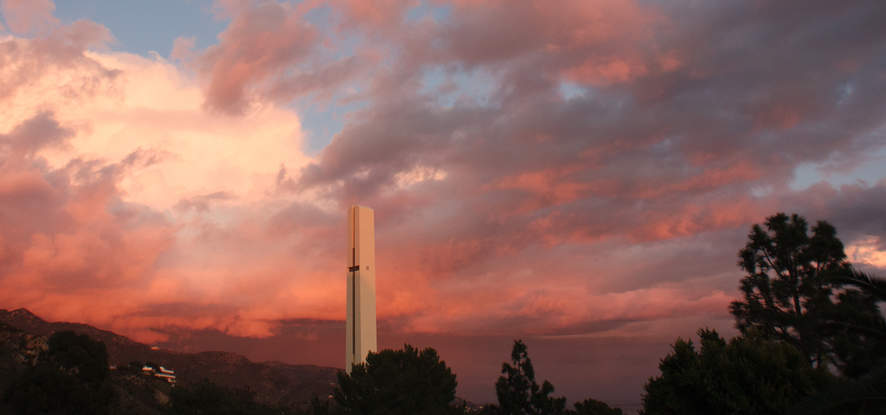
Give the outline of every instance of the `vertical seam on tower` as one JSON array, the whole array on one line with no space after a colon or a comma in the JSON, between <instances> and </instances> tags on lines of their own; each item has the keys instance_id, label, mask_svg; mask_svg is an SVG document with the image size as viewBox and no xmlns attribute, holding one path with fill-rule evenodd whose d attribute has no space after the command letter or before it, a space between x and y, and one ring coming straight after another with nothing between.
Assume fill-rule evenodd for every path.
<instances>
[{"instance_id":1,"label":"vertical seam on tower","mask_svg":"<svg viewBox=\"0 0 886 415\"><path fill-rule=\"evenodd\" d=\"M357 275L356 271L352 271L352 355L353 363L357 363L356 336L356 326L357 322L356 317L356 309L357 305L356 300L357 280L356 282ZM352 248L352 265L357 266L355 253L356 249L356 235L358 227L357 218L357 209L353 208L353 217Z\"/></svg>"}]
</instances>

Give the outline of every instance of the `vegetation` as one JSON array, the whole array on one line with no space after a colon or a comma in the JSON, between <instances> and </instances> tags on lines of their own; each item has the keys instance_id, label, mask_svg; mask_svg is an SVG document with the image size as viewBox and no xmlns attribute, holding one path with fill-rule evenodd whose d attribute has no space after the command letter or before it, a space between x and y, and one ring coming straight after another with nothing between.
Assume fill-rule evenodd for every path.
<instances>
[{"instance_id":1,"label":"vegetation","mask_svg":"<svg viewBox=\"0 0 886 415\"><path fill-rule=\"evenodd\" d=\"M575 409L574 412L577 415L622 415L622 410L618 408L611 408L606 403L589 398L585 400L574 404Z\"/></svg>"},{"instance_id":2,"label":"vegetation","mask_svg":"<svg viewBox=\"0 0 886 415\"><path fill-rule=\"evenodd\" d=\"M15 409L17 414L107 414L113 394L106 381L108 372L108 358L105 345L86 336L66 331L53 334L48 341L48 349L41 354L36 365L26 370L15 379L7 390L3 397L6 404Z\"/></svg>"},{"instance_id":3,"label":"vegetation","mask_svg":"<svg viewBox=\"0 0 886 415\"><path fill-rule=\"evenodd\" d=\"M589 399L575 403L575 410L566 409L566 398L551 396L555 387L546 379L540 386L535 379L535 371L528 353L528 347L520 340L515 340L511 354L511 363L503 362L501 374L496 383L496 392L498 400L498 405L490 405L483 409L483 414L524 415L621 415L622 411L616 408L611 408L605 403L593 399Z\"/></svg>"},{"instance_id":4,"label":"vegetation","mask_svg":"<svg viewBox=\"0 0 886 415\"><path fill-rule=\"evenodd\" d=\"M420 351L407 344L402 350L386 350L376 353L369 352L365 364L354 365L350 375L340 372L338 376L338 385L333 393L336 402L345 414L365 415L378 414L445 414L453 412L452 404L455 399L456 377L431 347Z\"/></svg>"},{"instance_id":5,"label":"vegetation","mask_svg":"<svg viewBox=\"0 0 886 415\"><path fill-rule=\"evenodd\" d=\"M886 282L853 269L848 262L835 228L826 222L818 222L809 232L806 220L800 216L780 213L768 218L763 226L754 224L744 248L739 251L739 267L748 274L739 282L744 299L731 303L730 310L742 335L726 343L714 330L700 330L701 351L696 351L691 341L678 339L660 365L661 375L648 380L643 401L645 414L854 414L883 413L886 408L886 326L878 304L886 299Z\"/></svg>"},{"instance_id":6,"label":"vegetation","mask_svg":"<svg viewBox=\"0 0 886 415\"><path fill-rule=\"evenodd\" d=\"M701 345L698 351L691 340L678 339L670 353L660 362L661 375L651 379L646 386L646 394L643 399L644 413L651 415L687 414L702 414L783 414L803 397L810 396L820 391L831 382L832 376L821 368L813 368L802 353L790 344L763 339L755 336L737 337L727 343L716 331L703 329L698 332Z\"/></svg>"},{"instance_id":7,"label":"vegetation","mask_svg":"<svg viewBox=\"0 0 886 415\"><path fill-rule=\"evenodd\" d=\"M800 350L814 366L836 366L845 376L856 377L863 375L886 350L886 322L878 309L876 288L860 283L846 259L842 243L836 236L836 229L825 221L818 222L809 234L806 220L795 214L790 216L780 213L766 219L765 226L754 225L749 235L747 244L739 253L739 265L747 274L740 282L744 300L732 302L730 309L742 333L754 332L768 339L784 341Z\"/></svg>"},{"instance_id":8,"label":"vegetation","mask_svg":"<svg viewBox=\"0 0 886 415\"><path fill-rule=\"evenodd\" d=\"M884 403L886 396L886 365L881 364L859 379L848 379L836 382L816 395L804 399L790 409L789 414L798 415L854 414L859 415L867 415L884 414L886 407Z\"/></svg>"},{"instance_id":9,"label":"vegetation","mask_svg":"<svg viewBox=\"0 0 886 415\"><path fill-rule=\"evenodd\" d=\"M215 384L207 380L203 380L192 385L173 388L170 403L166 409L168 414L183 415L268 415L281 414L280 410L263 405L256 402L253 394L247 390L226 388Z\"/></svg>"},{"instance_id":10,"label":"vegetation","mask_svg":"<svg viewBox=\"0 0 886 415\"><path fill-rule=\"evenodd\" d=\"M561 414L565 413L566 399L562 397L554 397L550 396L554 389L553 385L546 380L539 386L536 381L534 369L525 344L518 339L514 343L511 355L511 364L503 363L501 373L502 373L495 385L498 402L498 407L492 407L488 410L492 413L521 415L554 414Z\"/></svg>"}]
</instances>

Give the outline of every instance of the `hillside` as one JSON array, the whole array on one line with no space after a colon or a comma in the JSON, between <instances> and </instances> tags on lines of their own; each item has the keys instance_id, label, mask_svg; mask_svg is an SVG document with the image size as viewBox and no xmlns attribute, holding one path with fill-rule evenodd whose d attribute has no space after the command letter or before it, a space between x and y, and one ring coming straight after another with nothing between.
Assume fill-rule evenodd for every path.
<instances>
[{"instance_id":1,"label":"hillside","mask_svg":"<svg viewBox=\"0 0 886 415\"><path fill-rule=\"evenodd\" d=\"M118 334L83 324L63 322L47 322L25 309L19 309L11 311L0 310L0 350L5 356L0 362L0 371L25 364L37 354L41 348L45 348L46 338L54 332L70 330L102 341L107 347L110 365L122 367L133 361L153 362L176 370L178 384L185 386L207 379L214 383L232 388L249 389L255 393L256 400L269 405L292 406L309 401L312 396L326 397L331 391L337 369L310 365L292 365L275 362L255 363L238 354L222 352L180 353L167 350L153 350L147 345L139 343Z\"/></svg>"}]
</instances>

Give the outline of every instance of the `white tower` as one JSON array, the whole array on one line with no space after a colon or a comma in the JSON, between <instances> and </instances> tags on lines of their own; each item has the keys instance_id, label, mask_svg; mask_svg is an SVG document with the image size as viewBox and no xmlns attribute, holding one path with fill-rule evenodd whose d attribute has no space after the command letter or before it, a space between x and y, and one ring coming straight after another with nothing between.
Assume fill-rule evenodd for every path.
<instances>
[{"instance_id":1,"label":"white tower","mask_svg":"<svg viewBox=\"0 0 886 415\"><path fill-rule=\"evenodd\" d=\"M374 228L374 213L372 209L360 206L352 206L349 210L349 236L347 290L346 347L346 372L350 373L353 364L365 363L365 359L369 351L377 351L375 287L375 251Z\"/></svg>"}]
</instances>

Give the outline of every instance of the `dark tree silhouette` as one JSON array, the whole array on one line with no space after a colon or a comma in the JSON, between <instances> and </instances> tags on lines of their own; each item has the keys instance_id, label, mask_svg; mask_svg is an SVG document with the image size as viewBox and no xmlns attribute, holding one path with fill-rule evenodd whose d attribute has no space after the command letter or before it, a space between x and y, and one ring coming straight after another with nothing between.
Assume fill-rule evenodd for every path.
<instances>
[{"instance_id":1,"label":"dark tree silhouette","mask_svg":"<svg viewBox=\"0 0 886 415\"><path fill-rule=\"evenodd\" d=\"M562 397L554 397L550 396L554 389L553 385L546 380L539 386L536 381L534 369L525 344L520 340L515 340L511 354L511 364L503 363L501 372L502 374L496 382L496 392L498 400L498 406L491 406L487 412L500 414L515 415L553 415L566 413L566 399Z\"/></svg>"},{"instance_id":2,"label":"dark tree silhouette","mask_svg":"<svg viewBox=\"0 0 886 415\"><path fill-rule=\"evenodd\" d=\"M790 410L789 415L829 415L833 414L850 415L880 415L886 413L886 366L880 365L858 379L851 379L836 383L819 393L804 399Z\"/></svg>"},{"instance_id":3,"label":"dark tree silhouette","mask_svg":"<svg viewBox=\"0 0 886 415\"><path fill-rule=\"evenodd\" d=\"M650 379L646 385L643 400L643 415L686 415L719 414L748 415L785 414L788 409L805 397L814 395L836 381L824 368L812 368L804 355L788 343L751 336L734 338L728 344L716 331L703 329L699 331L701 348L698 352L692 342L678 339L673 346L673 351L664 358L659 365L661 375Z\"/></svg>"},{"instance_id":4,"label":"dark tree silhouette","mask_svg":"<svg viewBox=\"0 0 886 415\"><path fill-rule=\"evenodd\" d=\"M747 274L741 281L740 287L745 299L731 303L730 309L742 334L752 331L765 338L782 340L798 348L814 366L834 365L846 376L861 376L884 350L886 325L878 307L874 289L866 291L846 281L854 276L851 265L847 262L842 243L836 236L836 229L827 222L819 221L808 234L808 225L804 218L795 214L789 217L781 212L766 219L765 226L753 225L747 244L739 253L739 265Z\"/></svg>"},{"instance_id":5,"label":"dark tree silhouette","mask_svg":"<svg viewBox=\"0 0 886 415\"><path fill-rule=\"evenodd\" d=\"M577 402L574 404L575 410L570 412L571 414L580 415L622 415L622 410L618 408L612 408L608 405L606 403L589 398L581 402Z\"/></svg>"},{"instance_id":6,"label":"dark tree silhouette","mask_svg":"<svg viewBox=\"0 0 886 415\"><path fill-rule=\"evenodd\" d=\"M54 333L50 338L47 350L41 354L36 365L23 373L12 382L3 399L20 414L107 414L113 394L109 386L105 381L108 373L108 355L104 344L85 335L81 335L68 331Z\"/></svg>"},{"instance_id":7,"label":"dark tree silhouette","mask_svg":"<svg viewBox=\"0 0 886 415\"><path fill-rule=\"evenodd\" d=\"M365 364L354 365L350 375L343 372L338 373L338 384L333 393L335 401L344 413L361 415L384 414L427 414L431 415L453 413L452 403L455 399L456 377L433 348L426 348L420 351L407 344L402 350L386 350L376 353L369 352Z\"/></svg>"},{"instance_id":8,"label":"dark tree silhouette","mask_svg":"<svg viewBox=\"0 0 886 415\"><path fill-rule=\"evenodd\" d=\"M886 280L858 270L853 269L848 273L842 273L834 275L831 278L837 283L853 286L863 291L870 296L877 302L886 302Z\"/></svg>"},{"instance_id":9,"label":"dark tree silhouette","mask_svg":"<svg viewBox=\"0 0 886 415\"><path fill-rule=\"evenodd\" d=\"M205 380L186 386L179 386L172 390L169 403L166 408L166 412L171 415L270 415L281 414L280 410L266 406L256 402L254 395L251 391L242 389L232 389L221 386L204 379Z\"/></svg>"},{"instance_id":10,"label":"dark tree silhouette","mask_svg":"<svg viewBox=\"0 0 886 415\"><path fill-rule=\"evenodd\" d=\"M108 374L108 356L106 346L100 341L91 339L88 335L75 333L71 331L62 331L51 336L48 342L49 352L47 357L50 362L65 371L76 374L80 380L90 383L99 383L105 380Z\"/></svg>"}]
</instances>

